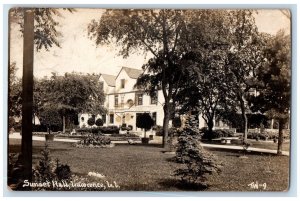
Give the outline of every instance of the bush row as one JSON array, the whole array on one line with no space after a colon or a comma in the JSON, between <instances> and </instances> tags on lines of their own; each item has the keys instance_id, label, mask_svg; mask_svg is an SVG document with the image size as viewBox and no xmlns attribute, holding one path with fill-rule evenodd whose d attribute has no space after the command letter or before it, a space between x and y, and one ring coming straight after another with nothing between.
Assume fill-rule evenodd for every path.
<instances>
[{"instance_id":1,"label":"bush row","mask_svg":"<svg viewBox=\"0 0 300 201\"><path fill-rule=\"evenodd\" d=\"M248 132L247 138L249 139L264 140L274 140L278 139L278 133L270 132L258 133L260 132ZM289 139L289 133L284 133L284 139Z\"/></svg>"},{"instance_id":2,"label":"bush row","mask_svg":"<svg viewBox=\"0 0 300 201\"><path fill-rule=\"evenodd\" d=\"M223 130L219 129L217 130L213 130L211 134L206 128L204 128L200 130L200 132L202 135L202 139L215 139L225 137L232 137L234 136L234 132L232 130L228 130L224 129Z\"/></svg>"},{"instance_id":3,"label":"bush row","mask_svg":"<svg viewBox=\"0 0 300 201\"><path fill-rule=\"evenodd\" d=\"M87 132L88 133L99 134L103 133L108 134L119 134L119 127L115 126L106 126L108 127L103 126L103 127L86 128L80 128L76 129L76 132L79 133L83 133Z\"/></svg>"}]
</instances>

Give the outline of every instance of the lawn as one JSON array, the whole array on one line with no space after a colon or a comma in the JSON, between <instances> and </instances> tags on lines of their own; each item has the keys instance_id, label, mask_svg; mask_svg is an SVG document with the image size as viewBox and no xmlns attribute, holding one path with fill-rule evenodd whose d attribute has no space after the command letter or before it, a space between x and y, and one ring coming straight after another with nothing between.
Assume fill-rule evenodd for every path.
<instances>
[{"instance_id":1,"label":"lawn","mask_svg":"<svg viewBox=\"0 0 300 201\"><path fill-rule=\"evenodd\" d=\"M70 165L72 172L77 174L86 176L90 172L97 172L105 175L107 180L111 182L115 181L121 187L120 190L133 191L133 190L146 191L169 191L188 190L179 185L179 180L172 175L175 170L181 166L181 164L175 163L173 159L174 155L161 153L163 149L158 146L152 145L147 146L137 145L119 144L112 148L74 148L71 143L63 142L52 142L49 146L53 160L57 158L63 163ZM243 154L237 151L228 151L216 149L210 149L211 152L215 154L223 165L222 172L211 176L208 181L209 189L201 189L207 191L249 191L257 189L252 189L247 185L254 181L260 184L266 183L267 186L266 191L280 191L288 189L289 165L289 157L285 156L278 156L262 154L249 154L247 159L238 158ZM35 165L40 157L40 152L44 146L44 142L34 141L33 146L33 157ZM20 151L20 140L10 139L10 152L16 152ZM258 190L264 190L260 186Z\"/></svg>"},{"instance_id":2,"label":"lawn","mask_svg":"<svg viewBox=\"0 0 300 201\"><path fill-rule=\"evenodd\" d=\"M272 141L263 141L249 140L252 145L250 146L253 147L267 149L277 150L278 144L279 143L275 143ZM285 140L282 147L283 151L290 151L290 140Z\"/></svg>"},{"instance_id":3,"label":"lawn","mask_svg":"<svg viewBox=\"0 0 300 201\"><path fill-rule=\"evenodd\" d=\"M277 150L278 144L279 143L275 143L272 141L264 141L262 140L258 141L250 139L247 140L251 143L251 145L250 147L256 148L269 149L273 150ZM283 151L290 151L290 140L285 140L282 147ZM221 143L218 142L205 140L204 143L209 144L219 144ZM236 144L222 144L221 145L227 145L231 146ZM238 146L240 146L239 144Z\"/></svg>"}]
</instances>

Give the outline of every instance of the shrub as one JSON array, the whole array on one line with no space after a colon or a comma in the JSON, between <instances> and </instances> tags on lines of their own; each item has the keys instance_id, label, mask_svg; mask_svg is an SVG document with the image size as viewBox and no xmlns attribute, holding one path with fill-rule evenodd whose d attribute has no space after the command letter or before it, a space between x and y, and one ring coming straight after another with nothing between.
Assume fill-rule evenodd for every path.
<instances>
[{"instance_id":1,"label":"shrub","mask_svg":"<svg viewBox=\"0 0 300 201\"><path fill-rule=\"evenodd\" d=\"M119 128L123 131L127 130L125 131L130 131L134 128L130 125L126 126L126 124L122 124L121 128Z\"/></svg>"},{"instance_id":2,"label":"shrub","mask_svg":"<svg viewBox=\"0 0 300 201\"><path fill-rule=\"evenodd\" d=\"M157 125L153 127L154 128L152 129L156 131L156 136L163 136L163 131L162 126Z\"/></svg>"},{"instance_id":3,"label":"shrub","mask_svg":"<svg viewBox=\"0 0 300 201\"><path fill-rule=\"evenodd\" d=\"M42 156L38 164L33 170L33 181L36 182L58 181L65 180L70 180L72 175L72 173L69 166L67 165L60 164L58 159L56 159L56 166L50 156L50 152L48 148L48 144L46 142L45 144L45 148L41 151ZM61 189L58 187L54 187L56 186L51 185L49 190L56 190ZM35 189L37 190L43 190L43 187L39 188Z\"/></svg>"},{"instance_id":4,"label":"shrub","mask_svg":"<svg viewBox=\"0 0 300 201\"><path fill-rule=\"evenodd\" d=\"M140 128L144 129L145 132L144 133L146 138L146 131L150 129L151 129L154 124L154 122L152 118L149 113L144 113L137 116L136 125L139 129Z\"/></svg>"},{"instance_id":5,"label":"shrub","mask_svg":"<svg viewBox=\"0 0 300 201\"><path fill-rule=\"evenodd\" d=\"M56 160L56 168L54 172L59 180L69 180L71 177L72 176L70 166L66 164L65 165L61 164L59 164L59 160L57 158Z\"/></svg>"},{"instance_id":6,"label":"shrub","mask_svg":"<svg viewBox=\"0 0 300 201\"><path fill-rule=\"evenodd\" d=\"M79 133L87 133L102 134L100 133L109 134L119 134L119 128L116 126L106 126L108 127L103 126L101 127L90 128L84 127L86 128L80 128L76 129L76 132Z\"/></svg>"},{"instance_id":7,"label":"shrub","mask_svg":"<svg viewBox=\"0 0 300 201\"><path fill-rule=\"evenodd\" d=\"M9 186L14 190L21 190L24 179L23 172L24 171L24 167L22 163L22 155L20 154L9 154L8 161L8 179L7 181Z\"/></svg>"},{"instance_id":8,"label":"shrub","mask_svg":"<svg viewBox=\"0 0 300 201\"><path fill-rule=\"evenodd\" d=\"M137 116L136 125L139 129L140 128L147 130L151 129L154 124L154 122L152 118L149 113L145 113L141 114Z\"/></svg>"},{"instance_id":9,"label":"shrub","mask_svg":"<svg viewBox=\"0 0 300 201\"><path fill-rule=\"evenodd\" d=\"M220 170L219 165L217 164L215 156L208 152L204 150L204 149L200 144L199 139L201 138L199 130L197 127L197 123L194 116L190 116L187 121L185 127L181 133L178 140L178 147L176 153L176 157L177 161L183 163L185 167L180 168L175 171L175 175L180 177L182 182L186 184L199 185L206 186L207 176L215 172L219 172Z\"/></svg>"},{"instance_id":10,"label":"shrub","mask_svg":"<svg viewBox=\"0 0 300 201\"><path fill-rule=\"evenodd\" d=\"M75 145L78 147L106 147L110 145L111 145L111 141L110 138L109 138L102 136L99 136L95 137L88 137L80 141Z\"/></svg>"},{"instance_id":11,"label":"shrub","mask_svg":"<svg viewBox=\"0 0 300 201\"><path fill-rule=\"evenodd\" d=\"M41 125L33 125L33 132L48 132L48 130L49 126L44 124L39 124ZM58 132L59 131L61 127L58 125L50 125L50 130L54 132Z\"/></svg>"},{"instance_id":12,"label":"shrub","mask_svg":"<svg viewBox=\"0 0 300 201\"><path fill-rule=\"evenodd\" d=\"M180 128L182 124L181 119L180 117L175 117L172 121L173 127L178 128Z\"/></svg>"},{"instance_id":13,"label":"shrub","mask_svg":"<svg viewBox=\"0 0 300 201\"><path fill-rule=\"evenodd\" d=\"M98 118L95 123L97 126L103 126L103 120L99 118Z\"/></svg>"},{"instance_id":14,"label":"shrub","mask_svg":"<svg viewBox=\"0 0 300 201\"><path fill-rule=\"evenodd\" d=\"M201 131L200 131L202 134L202 139L215 139L225 137L232 137L234 136L234 132L233 131L224 129L224 130L219 129L217 130L213 130L211 134L207 129L201 129Z\"/></svg>"},{"instance_id":15,"label":"shrub","mask_svg":"<svg viewBox=\"0 0 300 201\"><path fill-rule=\"evenodd\" d=\"M269 135L267 134L261 133L263 134L255 132L254 132L250 132L247 134L247 138L250 139L262 140L266 140L269 139Z\"/></svg>"},{"instance_id":16,"label":"shrub","mask_svg":"<svg viewBox=\"0 0 300 201\"><path fill-rule=\"evenodd\" d=\"M92 118L89 118L87 122L89 126L93 126L95 123L95 118L91 117Z\"/></svg>"}]
</instances>

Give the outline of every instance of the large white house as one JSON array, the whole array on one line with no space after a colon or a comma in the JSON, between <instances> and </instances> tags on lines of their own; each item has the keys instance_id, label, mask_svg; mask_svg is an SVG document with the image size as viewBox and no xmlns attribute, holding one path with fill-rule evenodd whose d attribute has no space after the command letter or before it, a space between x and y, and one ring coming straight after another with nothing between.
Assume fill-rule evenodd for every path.
<instances>
[{"instance_id":1,"label":"large white house","mask_svg":"<svg viewBox=\"0 0 300 201\"><path fill-rule=\"evenodd\" d=\"M140 131L140 129L136 127L136 120L138 115L145 112L150 114L154 120L156 125L163 126L163 120L164 114L163 109L164 99L163 94L161 90L158 91L155 96L151 96L146 94L143 90L138 90L135 86L137 79L143 72L142 70L126 67L122 67L119 72L116 76L104 74L101 74L99 81L103 84L103 88L105 97L104 107L108 110L107 114L102 116L98 115L95 119L100 118L104 121L104 126L113 126L111 125L120 126L126 124L127 127L132 125L133 131ZM79 117L79 126L81 127L88 126L87 122L91 115L87 114L81 114ZM199 114L199 128L205 127L205 122ZM218 125L222 122L215 122L217 127L222 127L226 125Z\"/></svg>"}]
</instances>

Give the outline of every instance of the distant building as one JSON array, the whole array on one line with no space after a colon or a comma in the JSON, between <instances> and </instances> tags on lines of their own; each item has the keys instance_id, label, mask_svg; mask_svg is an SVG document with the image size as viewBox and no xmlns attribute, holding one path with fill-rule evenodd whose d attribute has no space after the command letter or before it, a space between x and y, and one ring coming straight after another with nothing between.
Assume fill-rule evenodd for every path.
<instances>
[{"instance_id":1,"label":"distant building","mask_svg":"<svg viewBox=\"0 0 300 201\"><path fill-rule=\"evenodd\" d=\"M163 124L164 113L163 110L164 99L163 94L161 90L157 91L156 95L152 96L148 95L142 90L137 89L135 86L137 79L143 72L142 70L126 67L122 67L117 76L109 75L105 74L101 74L99 81L103 84L103 88L105 97L104 107L108 110L107 114L103 115L97 115L95 119L100 118L104 121L104 126L113 126L111 125L119 126L124 125L128 126L132 126L133 131L140 131L140 129L136 127L136 120L138 115L145 112L150 114L154 120L156 125L162 126ZM79 127L89 127L87 121L93 115L87 114L79 114ZM199 127L201 128L206 126L205 122L201 116L199 116ZM217 124L221 127L222 126L228 127L224 125L220 125L218 120Z\"/></svg>"}]
</instances>

